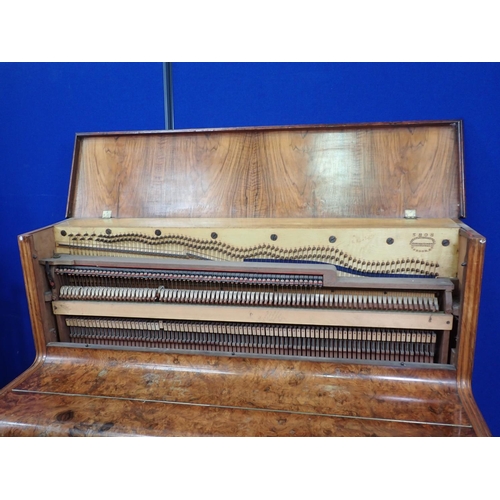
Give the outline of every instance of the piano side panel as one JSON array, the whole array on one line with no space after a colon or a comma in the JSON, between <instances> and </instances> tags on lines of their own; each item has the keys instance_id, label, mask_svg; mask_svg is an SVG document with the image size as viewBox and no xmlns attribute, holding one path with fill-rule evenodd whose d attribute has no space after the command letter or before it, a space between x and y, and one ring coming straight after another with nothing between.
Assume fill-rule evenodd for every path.
<instances>
[{"instance_id":1,"label":"piano side panel","mask_svg":"<svg viewBox=\"0 0 500 500\"><path fill-rule=\"evenodd\" d=\"M0 394L2 398L13 388L29 377L41 367L45 358L47 342L53 342L58 340L56 325L56 320L52 312L52 303L44 299L45 293L49 288L43 267L38 263L38 259L52 254L55 247L53 226L52 226L19 236L18 241L29 310L36 352L34 361L31 367L1 389Z\"/></svg>"},{"instance_id":2,"label":"piano side panel","mask_svg":"<svg viewBox=\"0 0 500 500\"><path fill-rule=\"evenodd\" d=\"M477 433L481 436L491 436L490 431L475 401L472 391L472 376L477 330L483 266L486 238L462 223L460 232L461 248L460 256L464 257L463 265L459 264L463 271L459 274L460 284L462 292L459 324L458 329L457 376L459 393L464 406L467 411Z\"/></svg>"},{"instance_id":3,"label":"piano side panel","mask_svg":"<svg viewBox=\"0 0 500 500\"><path fill-rule=\"evenodd\" d=\"M47 342L53 342L58 340L56 325L52 312L52 303L45 300L45 294L51 290L44 268L37 260L53 255L55 247L53 226L36 231L19 236L18 240L24 276L26 290L36 349L39 355L45 352L45 346Z\"/></svg>"}]
</instances>

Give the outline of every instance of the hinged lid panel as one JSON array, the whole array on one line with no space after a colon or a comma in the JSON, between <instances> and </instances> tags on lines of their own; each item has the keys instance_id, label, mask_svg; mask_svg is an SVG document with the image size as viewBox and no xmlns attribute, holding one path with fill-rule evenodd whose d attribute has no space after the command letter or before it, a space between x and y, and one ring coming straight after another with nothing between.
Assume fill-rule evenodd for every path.
<instances>
[{"instance_id":1,"label":"hinged lid panel","mask_svg":"<svg viewBox=\"0 0 500 500\"><path fill-rule=\"evenodd\" d=\"M110 211L113 218L191 217L200 218L254 217L285 218L318 217L327 218L350 217L401 218L414 210L419 218L456 218L465 215L461 137L461 123L449 121L322 126L275 127L153 132L87 134L77 135L67 217L94 218Z\"/></svg>"}]
</instances>

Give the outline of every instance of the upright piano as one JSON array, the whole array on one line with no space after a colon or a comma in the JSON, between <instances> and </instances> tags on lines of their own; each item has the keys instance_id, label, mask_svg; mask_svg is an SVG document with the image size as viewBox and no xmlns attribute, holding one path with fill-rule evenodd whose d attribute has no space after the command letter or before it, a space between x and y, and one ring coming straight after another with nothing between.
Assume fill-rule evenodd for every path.
<instances>
[{"instance_id":1,"label":"upright piano","mask_svg":"<svg viewBox=\"0 0 500 500\"><path fill-rule=\"evenodd\" d=\"M77 134L65 220L18 237L36 351L34 364L0 392L0 435L9 436L487 436L490 432L475 402L471 385L485 238L463 223L465 204L462 122L458 121L412 122Z\"/></svg>"}]
</instances>

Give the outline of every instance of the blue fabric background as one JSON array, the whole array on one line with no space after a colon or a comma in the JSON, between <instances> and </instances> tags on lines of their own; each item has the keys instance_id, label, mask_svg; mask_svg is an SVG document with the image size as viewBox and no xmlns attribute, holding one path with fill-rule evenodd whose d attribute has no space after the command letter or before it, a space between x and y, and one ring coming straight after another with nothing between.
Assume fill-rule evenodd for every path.
<instances>
[{"instance_id":1,"label":"blue fabric background","mask_svg":"<svg viewBox=\"0 0 500 500\"><path fill-rule=\"evenodd\" d=\"M65 216L75 134L79 132L148 129L162 129L164 124L162 64L44 63L1 63L0 68L0 222L2 235L0 241L0 386L4 385L28 367L34 359L34 349L16 235L63 220Z\"/></svg>"}]
</instances>

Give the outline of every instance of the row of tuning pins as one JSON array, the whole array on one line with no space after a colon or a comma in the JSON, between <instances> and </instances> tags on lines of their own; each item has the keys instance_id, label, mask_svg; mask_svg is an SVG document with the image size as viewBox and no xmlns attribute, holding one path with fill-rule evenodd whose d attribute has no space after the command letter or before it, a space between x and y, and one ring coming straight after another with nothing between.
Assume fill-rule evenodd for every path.
<instances>
[{"instance_id":1,"label":"row of tuning pins","mask_svg":"<svg viewBox=\"0 0 500 500\"><path fill-rule=\"evenodd\" d=\"M98 234L95 242L111 244L125 244L121 249L127 249L131 251L135 248L138 252L147 253L147 245L173 247L169 250L180 255L186 255L188 251L201 252L215 259L223 260L268 259L284 261L302 260L326 262L367 274L418 274L436 276L439 264L414 258L398 259L387 261L372 261L354 257L336 247L330 246L308 246L292 248L286 248L268 243L263 243L249 247L238 247L220 241L216 239L203 239L182 235L152 236L140 233ZM77 243L79 237L82 242L87 236L89 240L93 240L96 235L78 234L72 239ZM114 249L119 252L120 247Z\"/></svg>"}]
</instances>

